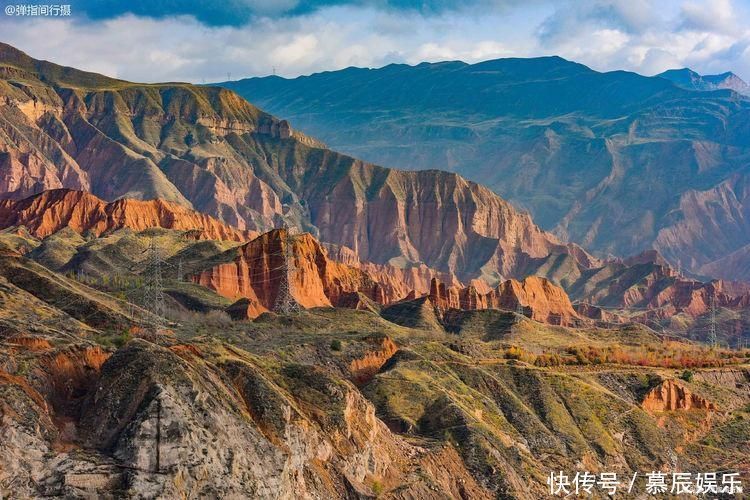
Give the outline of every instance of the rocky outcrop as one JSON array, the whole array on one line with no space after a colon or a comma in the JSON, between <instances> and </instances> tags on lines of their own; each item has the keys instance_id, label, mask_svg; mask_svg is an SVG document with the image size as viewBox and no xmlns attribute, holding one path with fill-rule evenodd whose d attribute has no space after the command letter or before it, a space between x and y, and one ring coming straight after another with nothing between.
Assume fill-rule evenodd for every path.
<instances>
[{"instance_id":1,"label":"rocky outcrop","mask_svg":"<svg viewBox=\"0 0 750 500\"><path fill-rule=\"evenodd\" d=\"M587 303L579 306L585 316L610 322L620 322L616 317L611 317L606 309L632 309L640 311L632 318L643 321L665 320L679 313L693 319L709 313L712 299L717 307L741 310L750 305L750 287L745 283L717 280L706 282L688 277L668 265L657 252L649 252L629 259L609 261L599 268L588 270L565 287L573 300Z\"/></svg>"},{"instance_id":2,"label":"rocky outcrop","mask_svg":"<svg viewBox=\"0 0 750 500\"><path fill-rule=\"evenodd\" d=\"M641 404L643 409L652 413L656 412L673 411L685 411L693 409L708 410L717 410L715 404L693 393L686 387L682 384L674 380L666 380L649 391L644 398Z\"/></svg>"},{"instance_id":3,"label":"rocky outcrop","mask_svg":"<svg viewBox=\"0 0 750 500\"><path fill-rule=\"evenodd\" d=\"M430 292L431 280L436 279L451 286L462 287L461 283L453 273L445 273L437 271L422 263L403 266L399 266L397 261L394 265L386 264L378 264L360 260L356 252L347 247L328 243L322 243L331 259L365 271L377 281L383 289L386 297L394 298L405 298L411 291L421 296Z\"/></svg>"},{"instance_id":4,"label":"rocky outcrop","mask_svg":"<svg viewBox=\"0 0 750 500\"><path fill-rule=\"evenodd\" d=\"M508 280L486 293L481 293L473 286L448 286L435 278L431 279L429 292L423 295L413 288L403 295L408 289L405 283L394 279L400 272L387 273L384 266L360 264L355 267L331 260L322 245L308 233L292 237L286 230L274 230L240 247L228 251L220 257L209 259L202 270L193 274L192 280L215 291L226 298L239 299L226 310L234 319L249 319L274 309L280 289L289 276L289 290L295 301L305 308L338 306L359 309L373 309L367 302L383 305L391 304L400 300L409 301L425 295L431 306L443 311L450 308L470 310L491 308L522 311L533 319L546 323L569 326L582 321L564 291L544 278L528 277L521 281ZM361 269L374 269L377 273L371 274Z\"/></svg>"},{"instance_id":5,"label":"rocky outcrop","mask_svg":"<svg viewBox=\"0 0 750 500\"><path fill-rule=\"evenodd\" d=\"M264 307L259 301L245 297L242 297L226 308L225 311L233 320L243 320L255 318L264 312L268 311L268 308Z\"/></svg>"},{"instance_id":6,"label":"rocky outcrop","mask_svg":"<svg viewBox=\"0 0 750 500\"><path fill-rule=\"evenodd\" d=\"M216 358L210 347L177 344L166 346L138 339L117 350L102 366L90 371L91 385L77 388L78 404L74 425L82 431L71 436L72 441L62 448L60 438L66 431L55 406L47 403L44 392L38 392L21 376L0 372L0 454L0 493L27 497L50 496L73 497L151 497L336 498L371 497L396 488L409 498L423 498L438 483L443 491L490 499L490 493L471 476L460 457L448 449L430 451L391 433L375 414L375 409L352 384L312 365L287 364L272 370L255 361L253 356L231 346L231 357ZM216 364L203 362L203 355L219 360ZM81 350L70 345L69 352Z\"/></svg>"},{"instance_id":7,"label":"rocky outcrop","mask_svg":"<svg viewBox=\"0 0 750 500\"><path fill-rule=\"evenodd\" d=\"M105 200L117 200L102 224L142 228L149 225L206 227L207 237L241 240L250 231L271 229L285 220L349 254L346 262L362 270L378 283L383 304L402 299L411 291L426 295L432 277L452 286L474 282L463 299L470 304L503 281L535 275L545 277L563 286L572 299L606 307L650 308L661 319L680 312L695 316L705 313L707 290L702 283L681 279L661 261L650 259L602 263L574 244L567 244L536 226L530 215L519 211L490 190L454 174L435 170L400 171L379 167L332 151L293 130L288 123L262 112L230 90L184 84L140 85L34 60L7 45L0 46L0 191L15 200L45 189L61 187L88 191ZM747 232L745 210L746 176L736 175L710 192L684 194L680 210L686 216L681 223L678 217L654 239L672 263L681 257L674 250L701 247L693 266L709 266L729 248L736 248L741 261ZM573 227L578 215L596 205L577 203L557 226L560 234L569 235L589 225L584 242L601 247L606 224L595 220ZM628 170L630 164L614 152L612 142L596 146L615 172ZM60 213L41 226L78 225L85 228L89 211L72 214L67 222ZM735 241L713 254L711 241L726 239L727 225L717 229L711 220L731 220ZM192 212L179 212L173 203L198 210L238 229L221 226ZM640 239L644 227L656 231L651 218L630 221ZM613 174L591 190L594 198L621 178ZM558 132L545 134L539 151L553 151ZM737 309L750 301L750 297L730 296L724 301ZM143 206L126 198L165 200ZM556 187L562 175L541 184ZM8 225L17 210L8 205ZM716 159L709 155L705 162L706 169ZM635 237L627 241L641 249Z\"/></svg>"},{"instance_id":8,"label":"rocky outcrop","mask_svg":"<svg viewBox=\"0 0 750 500\"><path fill-rule=\"evenodd\" d=\"M362 293L377 303L385 303L390 299L385 296L381 287L364 271L329 259L324 249L316 239L309 234L291 235L284 228L266 233L246 244L228 251L217 259L222 262L214 264L212 258L205 269L194 274L192 280L215 291L226 298L242 298L229 309L233 317L253 318L274 308L282 283L288 283L288 288L293 299L303 308L336 306L352 292Z\"/></svg>"},{"instance_id":9,"label":"rocky outcrop","mask_svg":"<svg viewBox=\"0 0 750 500\"><path fill-rule=\"evenodd\" d=\"M622 324L627 323L628 319L622 316L607 310L607 309L587 303L574 304L574 309L580 316L595 320L603 325Z\"/></svg>"},{"instance_id":10,"label":"rocky outcrop","mask_svg":"<svg viewBox=\"0 0 750 500\"><path fill-rule=\"evenodd\" d=\"M142 201L131 199L123 199L108 203L89 193L64 189L47 191L21 200L0 200L0 229L24 225L35 237L44 238L64 228L69 228L80 234L88 233L97 236L123 228L129 228L137 231L153 228L161 228L192 231L199 239L243 241L248 240L257 235L252 232L239 230L206 215L185 208L179 205L161 200Z\"/></svg>"},{"instance_id":11,"label":"rocky outcrop","mask_svg":"<svg viewBox=\"0 0 750 500\"><path fill-rule=\"evenodd\" d=\"M463 288L449 287L435 279L432 280L429 296L431 303L441 310L454 309L470 310L497 309L520 311L525 315L537 321L552 324L569 326L581 323L583 320L575 310L565 291L560 287L543 278L532 276L519 281L511 279L503 282L494 289L482 295L474 286Z\"/></svg>"}]
</instances>

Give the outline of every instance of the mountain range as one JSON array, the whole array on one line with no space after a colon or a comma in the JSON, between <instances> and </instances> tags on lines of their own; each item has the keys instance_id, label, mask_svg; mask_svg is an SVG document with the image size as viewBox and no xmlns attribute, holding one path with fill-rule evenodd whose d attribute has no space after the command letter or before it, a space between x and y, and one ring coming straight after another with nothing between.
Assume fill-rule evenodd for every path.
<instances>
[{"instance_id":1,"label":"mountain range","mask_svg":"<svg viewBox=\"0 0 750 500\"><path fill-rule=\"evenodd\" d=\"M633 477L633 495L647 497L645 471L741 471L750 470L750 351L742 345L750 325L750 283L695 279L673 267L653 248L629 257L599 258L536 225L533 218L489 189L453 173L436 170L403 171L379 166L336 152L229 90L181 83L137 84L36 60L9 46L0 44L0 497L133 498L537 499L547 496L552 471L617 471L619 477ZM544 108L549 102L516 103Z\"/></svg>"},{"instance_id":2,"label":"mountain range","mask_svg":"<svg viewBox=\"0 0 750 500\"><path fill-rule=\"evenodd\" d=\"M436 171L399 171L369 164L325 148L318 142L293 130L289 123L262 112L229 90L180 84L144 85L114 80L34 60L7 45L0 48L0 192L17 199L55 187L87 191L109 202L122 197L149 199L157 198L205 213L242 230L265 231L285 222L311 232L324 242L350 247L360 259L378 264L395 263L402 267L423 263L441 272L452 272L467 280L482 276L494 281L515 275L521 262L555 253L568 253L584 265L595 260L575 245L567 245L537 227L528 214L522 213L486 188L451 173Z\"/></svg>"},{"instance_id":3,"label":"mountain range","mask_svg":"<svg viewBox=\"0 0 750 500\"><path fill-rule=\"evenodd\" d=\"M750 233L748 214L748 159L750 155L750 100L733 90L698 91L666 79L679 76L682 71L651 78L623 71L601 73L558 57L497 59L469 65L458 61L412 65L395 64L377 69L350 68L291 79L275 76L220 83L269 111L291 120L300 130L318 137L330 146L363 159L399 168L426 170L437 168L452 171L484 184L520 209L528 210L540 226L566 241L576 242L599 257L631 255L656 248L669 262L692 274L747 280ZM721 80L704 77L718 86L733 86L731 76Z\"/></svg>"},{"instance_id":4,"label":"mountain range","mask_svg":"<svg viewBox=\"0 0 750 500\"><path fill-rule=\"evenodd\" d=\"M336 261L368 271L381 285L388 303L405 297L410 291L418 296L430 293L434 277L463 297L486 294L505 281L539 275L564 288L586 317L615 320L609 311L638 310L639 321L656 322L700 338L706 335L700 317L708 314L710 301L733 310L729 338L742 335L746 287L724 281L711 284L684 277L654 253L628 259L599 260L581 248L539 228L531 217L486 188L452 173L437 170L403 171L376 166L326 148L321 142L295 130L288 122L267 114L228 90L184 84L136 84L32 59L13 47L0 46L0 188L6 198L2 227L27 226L42 237L67 226L100 234L121 228L142 229L150 227L184 229L194 225L207 237L240 240L284 224L312 233ZM692 227L702 237L713 227L720 234L724 226ZM571 63L553 59L564 75L569 75ZM652 81L654 85L691 95L663 81ZM582 77L592 78L586 67L571 65ZM84 190L95 196L87 196L50 188ZM530 60L523 64L549 65L549 60ZM497 299L472 299L470 303L495 303ZM748 234L738 231L734 240L742 240ZM685 238L685 232L675 232L674 239ZM685 318L675 326L674 314ZM267 301L256 312L271 307Z\"/></svg>"}]
</instances>

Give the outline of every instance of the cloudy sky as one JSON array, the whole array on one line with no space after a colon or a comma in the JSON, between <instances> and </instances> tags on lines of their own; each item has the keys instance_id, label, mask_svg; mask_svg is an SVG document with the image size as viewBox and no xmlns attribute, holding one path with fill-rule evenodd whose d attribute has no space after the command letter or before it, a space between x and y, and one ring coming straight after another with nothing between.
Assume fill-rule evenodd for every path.
<instances>
[{"instance_id":1,"label":"cloudy sky","mask_svg":"<svg viewBox=\"0 0 750 500\"><path fill-rule=\"evenodd\" d=\"M353 66L379 67L392 62L414 63L458 59L470 62L509 56L527 57L556 54L600 70L626 69L649 75L671 68L690 67L704 74L731 70L750 81L750 0L264 0L60 0L71 5L72 16L66 19L30 18L0 13L0 41L10 43L35 57L135 81L178 81L207 82L277 73L286 77ZM0 0L3 8L20 2Z\"/></svg>"}]
</instances>

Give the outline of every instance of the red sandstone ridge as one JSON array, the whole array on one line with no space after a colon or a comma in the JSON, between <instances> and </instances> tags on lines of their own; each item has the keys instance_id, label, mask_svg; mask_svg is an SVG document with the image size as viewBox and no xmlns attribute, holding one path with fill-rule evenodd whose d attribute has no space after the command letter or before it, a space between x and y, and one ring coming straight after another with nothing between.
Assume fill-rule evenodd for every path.
<instances>
[{"instance_id":1,"label":"red sandstone ridge","mask_svg":"<svg viewBox=\"0 0 750 500\"><path fill-rule=\"evenodd\" d=\"M239 241L248 240L255 236L254 232L238 230L211 217L185 208L177 204L160 200L143 201L131 199L122 199L108 203L86 192L63 189L50 190L21 200L0 200L0 229L16 226L25 226L34 236L42 238L54 233L63 228L69 227L79 233L90 232L97 236L109 231L125 228L140 230L157 227L180 230L197 230L200 238L205 239Z\"/></svg>"},{"instance_id":2,"label":"red sandstone ridge","mask_svg":"<svg viewBox=\"0 0 750 500\"><path fill-rule=\"evenodd\" d=\"M572 303L563 289L555 285L545 278L531 276L520 281L513 279L503 282L493 289L486 293L481 293L473 286L461 288L447 286L435 279L432 280L429 296L430 301L439 309L462 309L466 310L487 309L523 310L525 314L535 320L546 323L567 326L571 326L579 323L583 320L574 309Z\"/></svg>"},{"instance_id":3,"label":"red sandstone ridge","mask_svg":"<svg viewBox=\"0 0 750 500\"><path fill-rule=\"evenodd\" d=\"M712 298L717 307L740 310L750 306L750 284L718 280L704 282L686 277L669 266L657 252L645 252L640 255L627 259L608 262L604 267L581 276L576 282L567 288L575 300L586 302L588 306L578 305L578 311L581 315L607 322L621 322L621 320L604 313L600 305L625 309L632 309L645 311L630 319L647 322L653 320L668 319L678 314L696 318L709 312Z\"/></svg>"},{"instance_id":4,"label":"red sandstone ridge","mask_svg":"<svg viewBox=\"0 0 750 500\"><path fill-rule=\"evenodd\" d=\"M375 266L377 273L373 275L360 268L332 260L319 242L308 233L291 237L286 230L279 229L266 233L244 245L230 250L206 263L206 267L192 276L193 281L236 301L227 311L234 319L253 318L273 309L276 303L280 285L286 279L285 260L287 256L292 259L291 281L289 287L293 297L302 307L342 307L365 308L367 300L380 304L389 304L401 299L404 283L394 286L394 276ZM563 290L544 278L528 277L522 281L508 280L486 293L482 293L473 286L448 286L432 277L429 295L430 302L439 309L485 309L490 308L516 310L520 304L526 314L535 320L558 325L573 325L582 321ZM422 295L411 289L406 295L406 301ZM386 282L379 282L385 276Z\"/></svg>"},{"instance_id":5,"label":"red sandstone ridge","mask_svg":"<svg viewBox=\"0 0 750 500\"><path fill-rule=\"evenodd\" d=\"M672 411L696 409L711 410L716 410L715 404L693 393L683 385L674 380L666 380L656 387L652 389L648 393L641 404L642 408L650 412Z\"/></svg>"},{"instance_id":6,"label":"red sandstone ridge","mask_svg":"<svg viewBox=\"0 0 750 500\"><path fill-rule=\"evenodd\" d=\"M222 296L239 300L229 310L233 317L255 318L262 313L273 309L279 291L279 287L286 275L284 266L286 257L291 256L293 269L289 287L293 298L304 308L336 306L352 292L362 293L375 302L382 303L387 301L382 288L364 271L329 259L322 245L310 234L291 236L282 228L264 234L246 244L228 251L220 257L226 262L213 265L192 276L192 280L215 291Z\"/></svg>"}]
</instances>

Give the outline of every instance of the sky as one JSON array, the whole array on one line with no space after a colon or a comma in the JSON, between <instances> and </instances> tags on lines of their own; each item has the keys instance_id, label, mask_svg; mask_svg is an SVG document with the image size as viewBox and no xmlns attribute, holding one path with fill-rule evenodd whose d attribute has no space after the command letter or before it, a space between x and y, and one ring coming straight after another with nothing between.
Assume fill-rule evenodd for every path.
<instances>
[{"instance_id":1,"label":"sky","mask_svg":"<svg viewBox=\"0 0 750 500\"><path fill-rule=\"evenodd\" d=\"M390 63L416 64L425 61L461 60L471 62L504 57L562 56L601 71L623 69L649 75L673 68L689 67L703 74L733 71L750 82L750 0L265 0L60 0L70 5L71 17L60 18L6 15L5 11L20 2L0 0L0 41L16 46L31 56L132 81L151 82L165 81L214 82L274 74L290 77L352 66L380 67Z\"/></svg>"}]
</instances>

